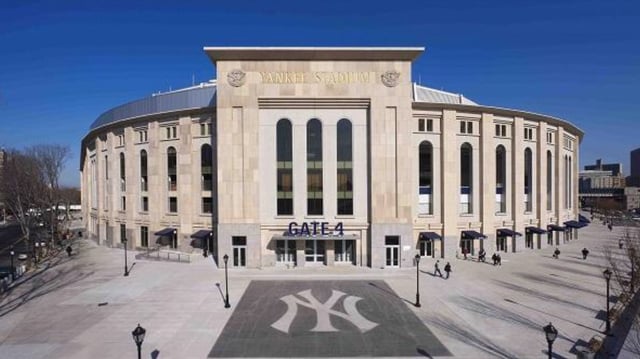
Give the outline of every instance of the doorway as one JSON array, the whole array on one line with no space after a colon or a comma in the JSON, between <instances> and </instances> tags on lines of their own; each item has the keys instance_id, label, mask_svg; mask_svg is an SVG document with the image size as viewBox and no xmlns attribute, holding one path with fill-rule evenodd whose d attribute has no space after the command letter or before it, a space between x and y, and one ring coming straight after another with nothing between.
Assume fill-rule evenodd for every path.
<instances>
[{"instance_id":1,"label":"doorway","mask_svg":"<svg viewBox=\"0 0 640 359\"><path fill-rule=\"evenodd\" d=\"M400 236L385 236L385 267L395 268L399 267L400 240Z\"/></svg>"}]
</instances>

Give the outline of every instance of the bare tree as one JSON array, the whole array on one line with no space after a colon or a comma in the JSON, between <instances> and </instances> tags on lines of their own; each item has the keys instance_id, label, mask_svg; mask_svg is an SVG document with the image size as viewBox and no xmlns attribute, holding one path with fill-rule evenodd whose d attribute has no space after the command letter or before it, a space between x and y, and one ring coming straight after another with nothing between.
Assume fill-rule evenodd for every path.
<instances>
[{"instance_id":1,"label":"bare tree","mask_svg":"<svg viewBox=\"0 0 640 359\"><path fill-rule=\"evenodd\" d=\"M47 188L46 183L39 166L39 162L31 155L15 150L8 150L4 165L2 177L0 179L0 190L3 194L3 198L5 205L13 215L20 226L23 238L27 240L29 248L33 248L32 237L32 231L41 220L42 210L46 202Z\"/></svg>"},{"instance_id":2,"label":"bare tree","mask_svg":"<svg viewBox=\"0 0 640 359\"><path fill-rule=\"evenodd\" d=\"M65 214L64 219L65 221L70 219L71 215L70 214L70 209L71 205L80 204L81 202L81 193L78 188L68 187L61 187L59 190L59 199L61 204L64 205L65 210Z\"/></svg>"},{"instance_id":3,"label":"bare tree","mask_svg":"<svg viewBox=\"0 0 640 359\"><path fill-rule=\"evenodd\" d=\"M41 173L49 188L47 193L48 209L50 211L49 222L52 238L59 232L58 224L58 212L61 201L61 196L59 184L60 175L65 164L69 158L71 152L68 146L53 144L42 144L30 147L27 151L38 161Z\"/></svg>"}]
</instances>

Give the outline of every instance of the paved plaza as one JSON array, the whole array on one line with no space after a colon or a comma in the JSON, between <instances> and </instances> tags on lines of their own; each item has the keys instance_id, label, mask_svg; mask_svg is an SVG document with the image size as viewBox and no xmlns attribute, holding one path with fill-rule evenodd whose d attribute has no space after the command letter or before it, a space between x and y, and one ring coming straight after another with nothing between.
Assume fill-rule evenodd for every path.
<instances>
[{"instance_id":1,"label":"paved plaza","mask_svg":"<svg viewBox=\"0 0 640 359\"><path fill-rule=\"evenodd\" d=\"M415 308L416 270L337 267L247 270L229 270L229 292L231 308L224 308L224 271L218 269L209 257L189 264L136 260L130 251L130 263L135 262L129 277L123 277L123 251L98 246L87 240L75 241L73 257L60 256L42 265L40 269L23 277L0 303L0 358L132 358L137 352L130 333L139 323L148 330L142 348L144 358L271 357L386 357L539 358L546 356L546 342L541 327L552 321L560 333L553 347L557 358L575 358L575 347L604 331L605 284L601 271L607 266L602 247L612 247L615 252L622 227L610 232L600 224L594 224L580 231L579 239L560 245L560 259L552 259L553 248L502 254L502 266L461 259L448 259L454 268L450 279L432 275L434 259L423 259L420 264L421 308ZM591 251L588 259L583 261L580 251L585 246Z\"/></svg>"}]
</instances>

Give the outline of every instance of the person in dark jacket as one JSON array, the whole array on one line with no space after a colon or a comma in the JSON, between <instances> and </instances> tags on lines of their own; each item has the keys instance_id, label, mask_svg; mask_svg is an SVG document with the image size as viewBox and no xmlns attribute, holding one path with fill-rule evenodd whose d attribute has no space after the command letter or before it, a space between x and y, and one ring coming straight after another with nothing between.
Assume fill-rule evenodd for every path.
<instances>
[{"instance_id":1,"label":"person in dark jacket","mask_svg":"<svg viewBox=\"0 0 640 359\"><path fill-rule=\"evenodd\" d=\"M581 252L582 252L583 258L585 260L586 260L589 253L589 251L586 247L584 248L583 248Z\"/></svg>"},{"instance_id":2,"label":"person in dark jacket","mask_svg":"<svg viewBox=\"0 0 640 359\"><path fill-rule=\"evenodd\" d=\"M439 268L439 260L437 260L434 267L434 277L437 273L441 278L443 276Z\"/></svg>"},{"instance_id":3,"label":"person in dark jacket","mask_svg":"<svg viewBox=\"0 0 640 359\"><path fill-rule=\"evenodd\" d=\"M72 248L70 245L66 247L66 251L69 257L71 257L72 253Z\"/></svg>"},{"instance_id":4,"label":"person in dark jacket","mask_svg":"<svg viewBox=\"0 0 640 359\"><path fill-rule=\"evenodd\" d=\"M553 257L556 259L558 259L560 254L560 252L558 248L556 248L553 254Z\"/></svg>"},{"instance_id":5,"label":"person in dark jacket","mask_svg":"<svg viewBox=\"0 0 640 359\"><path fill-rule=\"evenodd\" d=\"M447 262L444 268L444 269L446 273L446 279L448 279L450 275L451 270L451 266L449 262Z\"/></svg>"}]
</instances>

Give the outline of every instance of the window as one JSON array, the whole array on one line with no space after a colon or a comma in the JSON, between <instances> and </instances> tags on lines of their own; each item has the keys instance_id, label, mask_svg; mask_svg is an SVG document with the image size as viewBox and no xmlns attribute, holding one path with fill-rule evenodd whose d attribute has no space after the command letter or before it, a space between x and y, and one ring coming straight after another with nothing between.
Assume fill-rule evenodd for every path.
<instances>
[{"instance_id":1,"label":"window","mask_svg":"<svg viewBox=\"0 0 640 359\"><path fill-rule=\"evenodd\" d=\"M496 170L496 213L506 213L506 151L504 145L499 145L496 149L496 162L495 166Z\"/></svg>"},{"instance_id":2,"label":"window","mask_svg":"<svg viewBox=\"0 0 640 359\"><path fill-rule=\"evenodd\" d=\"M142 192L146 192L148 189L148 163L147 154L146 150L141 150L140 155L140 188Z\"/></svg>"},{"instance_id":3,"label":"window","mask_svg":"<svg viewBox=\"0 0 640 359\"><path fill-rule=\"evenodd\" d=\"M323 191L322 146L322 123L317 119L312 119L307 124L307 214L312 215L323 215Z\"/></svg>"},{"instance_id":4,"label":"window","mask_svg":"<svg viewBox=\"0 0 640 359\"><path fill-rule=\"evenodd\" d=\"M425 130L425 119L419 119L418 122L418 131L420 132L424 132Z\"/></svg>"},{"instance_id":5,"label":"window","mask_svg":"<svg viewBox=\"0 0 640 359\"><path fill-rule=\"evenodd\" d=\"M126 211L126 196L121 196L120 209L122 211Z\"/></svg>"},{"instance_id":6,"label":"window","mask_svg":"<svg viewBox=\"0 0 640 359\"><path fill-rule=\"evenodd\" d=\"M547 132L547 143L549 144L553 144L553 133L551 132Z\"/></svg>"},{"instance_id":7,"label":"window","mask_svg":"<svg viewBox=\"0 0 640 359\"><path fill-rule=\"evenodd\" d=\"M120 153L119 158L120 179L120 189L121 193L126 191L126 186L125 165L125 160L124 153Z\"/></svg>"},{"instance_id":8,"label":"window","mask_svg":"<svg viewBox=\"0 0 640 359\"><path fill-rule=\"evenodd\" d=\"M211 214L213 205L212 197L203 197L202 200L202 213L209 214Z\"/></svg>"},{"instance_id":9,"label":"window","mask_svg":"<svg viewBox=\"0 0 640 359\"><path fill-rule=\"evenodd\" d=\"M428 132L433 132L433 120L431 119L427 119L426 122L427 127L426 130Z\"/></svg>"},{"instance_id":10,"label":"window","mask_svg":"<svg viewBox=\"0 0 640 359\"><path fill-rule=\"evenodd\" d=\"M469 214L473 212L472 203L472 183L473 179L472 156L472 148L469 143L465 143L461 146L460 153L460 213L465 214Z\"/></svg>"},{"instance_id":11,"label":"window","mask_svg":"<svg viewBox=\"0 0 640 359\"><path fill-rule=\"evenodd\" d=\"M211 123L201 123L200 126L200 135L203 136L207 136L211 135L211 131L212 127Z\"/></svg>"},{"instance_id":12,"label":"window","mask_svg":"<svg viewBox=\"0 0 640 359\"><path fill-rule=\"evenodd\" d=\"M147 196L143 196L141 199L141 210L144 212L148 212L149 205L148 201L148 197Z\"/></svg>"},{"instance_id":13,"label":"window","mask_svg":"<svg viewBox=\"0 0 640 359\"><path fill-rule=\"evenodd\" d=\"M165 127L166 135L166 139L177 139L177 126L167 126L169 127Z\"/></svg>"},{"instance_id":14,"label":"window","mask_svg":"<svg viewBox=\"0 0 640 359\"><path fill-rule=\"evenodd\" d=\"M126 231L126 225L124 224L120 224L120 242L123 243L124 243L127 238Z\"/></svg>"},{"instance_id":15,"label":"window","mask_svg":"<svg viewBox=\"0 0 640 359\"><path fill-rule=\"evenodd\" d=\"M433 119L419 119L418 126L418 131L421 132L433 132Z\"/></svg>"},{"instance_id":16,"label":"window","mask_svg":"<svg viewBox=\"0 0 640 359\"><path fill-rule=\"evenodd\" d=\"M573 206L573 192L572 194L573 188L573 179L572 181L573 176L572 163L572 159L570 155L568 158L568 208L572 208Z\"/></svg>"},{"instance_id":17,"label":"window","mask_svg":"<svg viewBox=\"0 0 640 359\"><path fill-rule=\"evenodd\" d=\"M293 172L292 151L292 126L290 121L286 119L282 119L278 121L276 128L277 158L277 215L293 215L293 181L292 176Z\"/></svg>"},{"instance_id":18,"label":"window","mask_svg":"<svg viewBox=\"0 0 640 359\"><path fill-rule=\"evenodd\" d=\"M141 226L140 228L140 232L141 246L144 247L148 247L148 227L146 226Z\"/></svg>"},{"instance_id":19,"label":"window","mask_svg":"<svg viewBox=\"0 0 640 359\"><path fill-rule=\"evenodd\" d=\"M503 124L496 124L495 127L495 136L498 137L507 137L507 125Z\"/></svg>"},{"instance_id":20,"label":"window","mask_svg":"<svg viewBox=\"0 0 640 359\"><path fill-rule=\"evenodd\" d=\"M178 204L177 197L169 197L169 213L177 213L178 209Z\"/></svg>"},{"instance_id":21,"label":"window","mask_svg":"<svg viewBox=\"0 0 640 359\"><path fill-rule=\"evenodd\" d=\"M235 267L242 267L246 266L246 257L247 257L246 253L247 249L246 244L246 237L242 236L232 236L232 244L233 260L232 265Z\"/></svg>"},{"instance_id":22,"label":"window","mask_svg":"<svg viewBox=\"0 0 640 359\"><path fill-rule=\"evenodd\" d=\"M465 134L473 134L473 122L471 121L460 121L460 133Z\"/></svg>"},{"instance_id":23,"label":"window","mask_svg":"<svg viewBox=\"0 0 640 359\"><path fill-rule=\"evenodd\" d=\"M546 187L547 210L550 211L552 210L552 204L553 182L553 160L552 156L551 151L547 151L547 172Z\"/></svg>"},{"instance_id":24,"label":"window","mask_svg":"<svg viewBox=\"0 0 640 359\"><path fill-rule=\"evenodd\" d=\"M167 150L167 160L168 182L168 191L177 191L177 156L176 151L174 147L169 147Z\"/></svg>"},{"instance_id":25,"label":"window","mask_svg":"<svg viewBox=\"0 0 640 359\"><path fill-rule=\"evenodd\" d=\"M213 157L212 148L209 144L205 144L201 146L201 191L212 191L212 175Z\"/></svg>"},{"instance_id":26,"label":"window","mask_svg":"<svg viewBox=\"0 0 640 359\"><path fill-rule=\"evenodd\" d=\"M530 148L526 148L524 154L524 194L525 208L525 212L532 212L532 201L533 197L532 192L533 188L532 179L532 152Z\"/></svg>"},{"instance_id":27,"label":"window","mask_svg":"<svg viewBox=\"0 0 640 359\"><path fill-rule=\"evenodd\" d=\"M473 132L473 122L469 121L467 123L467 132L468 134L472 134Z\"/></svg>"},{"instance_id":28,"label":"window","mask_svg":"<svg viewBox=\"0 0 640 359\"><path fill-rule=\"evenodd\" d=\"M353 215L353 173L352 150L352 126L350 121L346 119L341 119L337 125L337 215Z\"/></svg>"},{"instance_id":29,"label":"window","mask_svg":"<svg viewBox=\"0 0 640 359\"><path fill-rule=\"evenodd\" d=\"M118 146L124 146L125 142L124 133L121 133L117 135L118 142Z\"/></svg>"},{"instance_id":30,"label":"window","mask_svg":"<svg viewBox=\"0 0 640 359\"><path fill-rule=\"evenodd\" d=\"M140 130L138 131L137 132L138 138L138 142L140 143L144 143L148 141L148 139L147 130Z\"/></svg>"},{"instance_id":31,"label":"window","mask_svg":"<svg viewBox=\"0 0 640 359\"><path fill-rule=\"evenodd\" d=\"M527 140L533 140L533 128L524 128L524 138Z\"/></svg>"},{"instance_id":32,"label":"window","mask_svg":"<svg viewBox=\"0 0 640 359\"><path fill-rule=\"evenodd\" d=\"M104 197L103 208L108 211L109 194L108 196L109 188L109 166L108 157L106 154L104 157L104 167L105 177L103 193L104 193Z\"/></svg>"},{"instance_id":33,"label":"window","mask_svg":"<svg viewBox=\"0 0 640 359\"><path fill-rule=\"evenodd\" d=\"M466 134L466 122L464 121L460 121L460 133L464 134L465 132Z\"/></svg>"},{"instance_id":34,"label":"window","mask_svg":"<svg viewBox=\"0 0 640 359\"><path fill-rule=\"evenodd\" d=\"M419 194L418 209L418 214L433 214L432 202L433 182L433 147L431 143L427 141L423 141L419 146L419 186L418 190Z\"/></svg>"}]
</instances>

